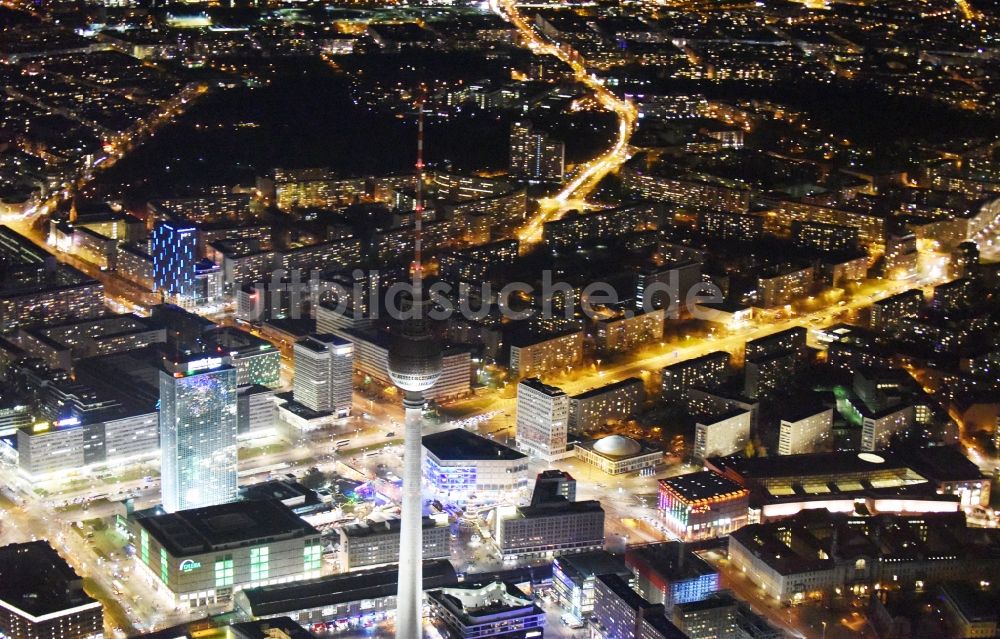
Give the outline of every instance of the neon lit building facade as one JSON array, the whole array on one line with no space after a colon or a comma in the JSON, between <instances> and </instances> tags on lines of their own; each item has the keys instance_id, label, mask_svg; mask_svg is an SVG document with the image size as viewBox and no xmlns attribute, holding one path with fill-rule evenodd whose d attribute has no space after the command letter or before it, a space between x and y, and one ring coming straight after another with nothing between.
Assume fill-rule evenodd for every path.
<instances>
[{"instance_id":1,"label":"neon lit building facade","mask_svg":"<svg viewBox=\"0 0 1000 639\"><path fill-rule=\"evenodd\" d=\"M726 535L748 523L749 491L735 482L710 471L703 471L660 480L659 485L659 513L667 527L684 541L713 538Z\"/></svg>"},{"instance_id":2,"label":"neon lit building facade","mask_svg":"<svg viewBox=\"0 0 1000 639\"><path fill-rule=\"evenodd\" d=\"M161 480L163 508L169 512L231 502L238 498L237 470L237 411L236 370L231 366L225 365L221 357L201 357L178 362L167 361L160 373Z\"/></svg>"},{"instance_id":3,"label":"neon lit building facade","mask_svg":"<svg viewBox=\"0 0 1000 639\"><path fill-rule=\"evenodd\" d=\"M586 619L593 611L595 603L594 589L597 576L612 574L631 580L633 576L620 555L615 555L603 550L561 555L555 558L552 563L553 578L552 576L553 589L558 598L560 607L579 620Z\"/></svg>"},{"instance_id":4,"label":"neon lit building facade","mask_svg":"<svg viewBox=\"0 0 1000 639\"><path fill-rule=\"evenodd\" d=\"M195 227L181 227L172 222L158 222L151 233L150 248L153 265L153 279L154 291L162 291L168 298L181 302L194 299L196 288L196 266L199 260L197 253L197 233Z\"/></svg>"}]
</instances>

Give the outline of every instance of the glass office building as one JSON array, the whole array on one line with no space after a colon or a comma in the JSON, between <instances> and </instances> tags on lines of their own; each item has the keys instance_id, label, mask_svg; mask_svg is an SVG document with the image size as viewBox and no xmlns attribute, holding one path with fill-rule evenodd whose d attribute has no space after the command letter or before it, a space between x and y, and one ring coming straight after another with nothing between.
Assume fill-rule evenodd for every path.
<instances>
[{"instance_id":1,"label":"glass office building","mask_svg":"<svg viewBox=\"0 0 1000 639\"><path fill-rule=\"evenodd\" d=\"M231 502L238 498L237 470L237 413L236 370L217 357L198 356L179 362L166 361L160 375L161 486L164 511L170 512Z\"/></svg>"}]
</instances>

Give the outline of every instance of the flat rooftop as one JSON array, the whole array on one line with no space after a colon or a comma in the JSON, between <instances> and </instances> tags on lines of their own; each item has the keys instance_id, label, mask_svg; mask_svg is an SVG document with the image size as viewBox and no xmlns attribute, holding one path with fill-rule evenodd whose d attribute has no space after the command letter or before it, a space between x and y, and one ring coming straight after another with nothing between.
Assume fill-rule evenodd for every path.
<instances>
[{"instance_id":1,"label":"flat rooftop","mask_svg":"<svg viewBox=\"0 0 1000 639\"><path fill-rule=\"evenodd\" d=\"M555 561L563 572L572 578L583 579L603 574L631 574L621 555L615 555L603 550L588 552L568 554L557 557Z\"/></svg>"},{"instance_id":2,"label":"flat rooftop","mask_svg":"<svg viewBox=\"0 0 1000 639\"><path fill-rule=\"evenodd\" d=\"M289 617L276 617L263 620L259 620L233 624L230 627L232 635L238 639L275 639L275 637L286 637L290 639L316 639L315 635L305 629Z\"/></svg>"},{"instance_id":3,"label":"flat rooftop","mask_svg":"<svg viewBox=\"0 0 1000 639\"><path fill-rule=\"evenodd\" d=\"M149 331L158 328L156 323L148 319L130 313L105 316L92 319L78 319L47 325L23 328L22 331L56 348L68 348L88 340L106 339Z\"/></svg>"},{"instance_id":4,"label":"flat rooftop","mask_svg":"<svg viewBox=\"0 0 1000 639\"><path fill-rule=\"evenodd\" d=\"M626 388L638 387L640 389L644 389L643 382L639 377L630 377L623 380L588 390L571 397L572 400L584 400L594 398Z\"/></svg>"},{"instance_id":5,"label":"flat rooftop","mask_svg":"<svg viewBox=\"0 0 1000 639\"><path fill-rule=\"evenodd\" d=\"M928 478L937 481L969 481L983 478L982 472L978 466L964 455L957 446L933 446L901 452L901 454L915 471Z\"/></svg>"},{"instance_id":6,"label":"flat rooftop","mask_svg":"<svg viewBox=\"0 0 1000 639\"><path fill-rule=\"evenodd\" d=\"M704 599L678 604L676 607L682 615L689 613L728 607L734 607L739 604L732 596L727 593L716 593L711 596Z\"/></svg>"},{"instance_id":7,"label":"flat rooftop","mask_svg":"<svg viewBox=\"0 0 1000 639\"><path fill-rule=\"evenodd\" d=\"M427 593L428 598L438 605L447 609L466 626L495 623L500 619L515 619L530 616L544 617L544 612L524 593L512 583L497 580L484 583L462 583L451 587L434 590Z\"/></svg>"},{"instance_id":8,"label":"flat rooftop","mask_svg":"<svg viewBox=\"0 0 1000 639\"><path fill-rule=\"evenodd\" d=\"M82 580L45 540L0 546L0 600L36 617L82 606L100 607L99 603L87 595L82 589Z\"/></svg>"},{"instance_id":9,"label":"flat rooftop","mask_svg":"<svg viewBox=\"0 0 1000 639\"><path fill-rule=\"evenodd\" d=\"M240 487L241 496L245 500L276 500L283 501L300 499L307 503L319 503L319 498L315 491L302 485L297 481L289 479L277 479Z\"/></svg>"},{"instance_id":10,"label":"flat rooftop","mask_svg":"<svg viewBox=\"0 0 1000 639\"><path fill-rule=\"evenodd\" d=\"M376 599L384 597L395 596L398 583L398 564L369 570L357 571L287 584L283 584L246 589L237 594L237 605L245 612L257 617L286 614L303 610L321 608L356 601ZM424 589L452 586L458 583L456 572L448 560L424 561L423 570Z\"/></svg>"},{"instance_id":11,"label":"flat rooftop","mask_svg":"<svg viewBox=\"0 0 1000 639\"><path fill-rule=\"evenodd\" d=\"M90 278L82 272L72 267L59 263L43 249L35 245L32 241L3 225L0 229L0 257L5 263L5 269L0 275L0 298L15 298L22 295L32 295L47 291L72 288L84 285L96 285L97 281Z\"/></svg>"},{"instance_id":12,"label":"flat rooftop","mask_svg":"<svg viewBox=\"0 0 1000 639\"><path fill-rule=\"evenodd\" d=\"M811 396L801 397L797 397L795 401L784 402L777 409L781 421L796 422L833 409L825 404L818 393Z\"/></svg>"},{"instance_id":13,"label":"flat rooftop","mask_svg":"<svg viewBox=\"0 0 1000 639\"><path fill-rule=\"evenodd\" d=\"M699 556L690 550L686 544L674 541L633 546L626 551L626 564L632 566L641 565L658 574L668 581L686 580L716 573L715 569Z\"/></svg>"},{"instance_id":14,"label":"flat rooftop","mask_svg":"<svg viewBox=\"0 0 1000 639\"><path fill-rule=\"evenodd\" d=\"M702 471L659 480L660 485L668 489L688 502L695 502L715 497L730 496L736 496L747 493L743 486L712 471Z\"/></svg>"},{"instance_id":15,"label":"flat rooftop","mask_svg":"<svg viewBox=\"0 0 1000 639\"><path fill-rule=\"evenodd\" d=\"M551 385L546 384L538 378L528 378L520 381L519 384L543 393L550 396L562 396L566 394L561 388Z\"/></svg>"},{"instance_id":16,"label":"flat rooftop","mask_svg":"<svg viewBox=\"0 0 1000 639\"><path fill-rule=\"evenodd\" d=\"M574 514L604 512L600 502L596 500L587 500L589 501L557 502L545 502L538 504L520 507L517 511L521 518L546 517L569 515Z\"/></svg>"},{"instance_id":17,"label":"flat rooftop","mask_svg":"<svg viewBox=\"0 0 1000 639\"><path fill-rule=\"evenodd\" d=\"M344 525L341 529L343 535L349 538L360 538L388 534L398 534L401 527L401 520L397 518L378 521L367 520L362 522ZM437 527L437 523L430 517L422 517L422 528L433 528Z\"/></svg>"},{"instance_id":18,"label":"flat rooftop","mask_svg":"<svg viewBox=\"0 0 1000 639\"><path fill-rule=\"evenodd\" d=\"M456 428L424 436L422 442L424 448L440 460L463 461L512 461L526 459L526 455L494 441L470 432L462 428Z\"/></svg>"},{"instance_id":19,"label":"flat rooftop","mask_svg":"<svg viewBox=\"0 0 1000 639\"><path fill-rule=\"evenodd\" d=\"M548 331L538 331L529 329L525 325L517 323L511 323L504 326L504 337L509 345L521 348L540 344L548 341L575 335L582 335L582 331L576 328L570 327Z\"/></svg>"},{"instance_id":20,"label":"flat rooftop","mask_svg":"<svg viewBox=\"0 0 1000 639\"><path fill-rule=\"evenodd\" d=\"M737 475L748 480L813 476L836 476L869 472L904 471L909 469L909 465L900 457L887 451L866 454L855 451L836 451L830 452L780 456L747 458L740 455L707 458L706 464L708 468L730 475Z\"/></svg>"},{"instance_id":21,"label":"flat rooftop","mask_svg":"<svg viewBox=\"0 0 1000 639\"><path fill-rule=\"evenodd\" d=\"M668 619L664 616L657 615L653 615L644 619L644 622L653 628L666 639L688 639L689 636L678 628Z\"/></svg>"},{"instance_id":22,"label":"flat rooftop","mask_svg":"<svg viewBox=\"0 0 1000 639\"><path fill-rule=\"evenodd\" d=\"M223 326L209 331L205 334L206 352L214 351L227 354L237 352L242 355L275 351L274 346L269 342L241 329L227 326Z\"/></svg>"},{"instance_id":23,"label":"flat rooftop","mask_svg":"<svg viewBox=\"0 0 1000 639\"><path fill-rule=\"evenodd\" d=\"M630 587L627 581L617 574L604 574L597 576L597 580L612 592L627 605L634 610L642 610L656 607L660 604L653 604L646 600Z\"/></svg>"},{"instance_id":24,"label":"flat rooftop","mask_svg":"<svg viewBox=\"0 0 1000 639\"><path fill-rule=\"evenodd\" d=\"M274 500L236 502L138 518L136 522L151 534L173 557L186 557L251 544L267 538L294 538L320 534L317 530L296 515L279 501Z\"/></svg>"},{"instance_id":25,"label":"flat rooftop","mask_svg":"<svg viewBox=\"0 0 1000 639\"><path fill-rule=\"evenodd\" d=\"M334 414L330 411L315 411L294 400L293 392L278 393L276 397L284 402L279 404L279 408L307 421L324 418Z\"/></svg>"},{"instance_id":26,"label":"flat rooftop","mask_svg":"<svg viewBox=\"0 0 1000 639\"><path fill-rule=\"evenodd\" d=\"M665 366L662 371L670 371L691 368L712 362L724 362L728 363L732 357L727 351L715 351L702 356L685 360Z\"/></svg>"},{"instance_id":27,"label":"flat rooftop","mask_svg":"<svg viewBox=\"0 0 1000 639\"><path fill-rule=\"evenodd\" d=\"M982 622L996 621L998 616L998 603L1000 603L1000 597L995 591L978 589L968 583L955 581L942 584L941 589L943 593L969 622Z\"/></svg>"},{"instance_id":28,"label":"flat rooftop","mask_svg":"<svg viewBox=\"0 0 1000 639\"><path fill-rule=\"evenodd\" d=\"M748 525L730 534L730 543L737 542L779 573L786 575L812 571L830 567L836 562L849 561L859 557L878 557L883 562L911 561L958 560L992 565L1000 555L1000 540L995 529L968 528L963 513L939 513L919 515L905 515L851 516L822 509L811 509L780 521Z\"/></svg>"}]
</instances>

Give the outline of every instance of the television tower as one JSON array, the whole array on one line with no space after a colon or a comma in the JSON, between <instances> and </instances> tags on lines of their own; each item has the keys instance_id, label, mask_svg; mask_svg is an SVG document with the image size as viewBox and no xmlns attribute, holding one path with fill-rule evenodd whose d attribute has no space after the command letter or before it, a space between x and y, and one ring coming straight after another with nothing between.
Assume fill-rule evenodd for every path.
<instances>
[{"instance_id":1,"label":"television tower","mask_svg":"<svg viewBox=\"0 0 1000 639\"><path fill-rule=\"evenodd\" d=\"M395 385L403 391L404 421L404 445L399 564L396 609L396 639L418 639L422 636L422 611L423 589L421 460L424 393L433 386L441 374L442 364L441 348L434 338L424 316L422 285L422 227L424 167L423 158L423 141L424 125L423 98L418 101L418 137L416 171L416 201L414 215L414 259L412 281L412 307L408 318L404 320L391 341L388 356L388 373Z\"/></svg>"}]
</instances>

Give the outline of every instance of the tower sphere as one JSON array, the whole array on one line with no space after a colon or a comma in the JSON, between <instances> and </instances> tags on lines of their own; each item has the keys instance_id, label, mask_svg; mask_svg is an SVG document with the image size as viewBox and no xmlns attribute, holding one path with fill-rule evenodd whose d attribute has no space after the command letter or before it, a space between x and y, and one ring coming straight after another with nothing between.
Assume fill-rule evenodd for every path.
<instances>
[{"instance_id":1,"label":"tower sphere","mask_svg":"<svg viewBox=\"0 0 1000 639\"><path fill-rule=\"evenodd\" d=\"M388 354L388 374L395 385L404 391L421 392L428 390L435 384L442 372L442 349L422 321L411 321L403 325L402 330L392 336Z\"/></svg>"}]
</instances>

